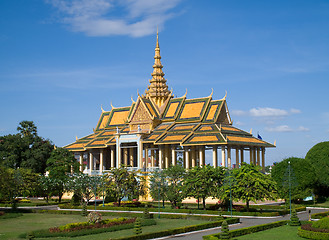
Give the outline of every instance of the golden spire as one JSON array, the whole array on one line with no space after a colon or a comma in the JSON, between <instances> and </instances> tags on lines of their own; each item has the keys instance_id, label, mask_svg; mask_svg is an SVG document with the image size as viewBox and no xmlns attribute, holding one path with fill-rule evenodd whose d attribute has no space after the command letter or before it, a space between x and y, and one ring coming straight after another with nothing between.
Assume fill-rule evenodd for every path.
<instances>
[{"instance_id":1,"label":"golden spire","mask_svg":"<svg viewBox=\"0 0 329 240\"><path fill-rule=\"evenodd\" d=\"M156 104L158 107L162 106L162 105L170 95L170 92L166 83L166 79L164 78L164 74L162 70L163 66L161 63L161 60L159 43L158 30L157 32L157 37L154 60L155 58L155 61L153 67L152 79L148 81L150 82L150 84L145 92L146 96L146 97L150 97Z\"/></svg>"}]
</instances>

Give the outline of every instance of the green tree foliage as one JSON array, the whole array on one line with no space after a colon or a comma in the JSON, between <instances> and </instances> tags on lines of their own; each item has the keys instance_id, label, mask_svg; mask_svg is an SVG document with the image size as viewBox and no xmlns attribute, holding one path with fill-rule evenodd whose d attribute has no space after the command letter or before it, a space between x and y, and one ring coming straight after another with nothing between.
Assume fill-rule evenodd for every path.
<instances>
[{"instance_id":1,"label":"green tree foliage","mask_svg":"<svg viewBox=\"0 0 329 240\"><path fill-rule=\"evenodd\" d=\"M270 176L265 174L261 173L259 166L251 165L244 162L239 169L233 169L232 176L230 176L234 179L234 183L231 187L232 195L233 200L237 200L237 201L241 200L246 202L247 211L249 211L249 205L250 201L254 202L260 200L265 200L276 199L277 195L276 183L272 180ZM225 194L228 195L230 194L229 186L225 185Z\"/></svg>"},{"instance_id":2,"label":"green tree foliage","mask_svg":"<svg viewBox=\"0 0 329 240\"><path fill-rule=\"evenodd\" d=\"M166 181L166 176L164 175L164 171L154 171L150 177L149 182L149 191L152 198L153 199L157 201L162 201L163 206L164 208L164 203L166 199L166 193L168 185Z\"/></svg>"},{"instance_id":3,"label":"green tree foliage","mask_svg":"<svg viewBox=\"0 0 329 240\"><path fill-rule=\"evenodd\" d=\"M206 210L205 198L212 196L217 193L217 188L221 187L224 175L221 167L217 169L209 165L201 167L197 166L189 170L184 178L184 189L185 195L189 197L193 197L197 199L203 199L203 209Z\"/></svg>"},{"instance_id":4,"label":"green tree foliage","mask_svg":"<svg viewBox=\"0 0 329 240\"><path fill-rule=\"evenodd\" d=\"M47 161L47 169L49 172L49 177L51 180L59 198L59 202L61 202L62 196L64 192L70 190L68 183L71 181L73 173L79 173L79 168L80 164L78 162L75 158L72 152L62 148L58 148L53 150L50 157Z\"/></svg>"},{"instance_id":5,"label":"green tree foliage","mask_svg":"<svg viewBox=\"0 0 329 240\"><path fill-rule=\"evenodd\" d=\"M37 192L39 175L34 173L30 169L18 168L16 169L6 168L2 166L0 168L1 175L0 173L0 200L14 201L16 197L20 196L27 197L33 195Z\"/></svg>"},{"instance_id":6,"label":"green tree foliage","mask_svg":"<svg viewBox=\"0 0 329 240\"><path fill-rule=\"evenodd\" d=\"M183 190L183 183L186 172L184 168L179 165L175 165L177 166L172 166L168 168L163 170L168 186L166 190L166 197L170 202L173 208L177 207L178 203L181 203L184 198L185 198Z\"/></svg>"},{"instance_id":7,"label":"green tree foliage","mask_svg":"<svg viewBox=\"0 0 329 240\"><path fill-rule=\"evenodd\" d=\"M278 163L272 168L271 175L277 184L279 196L284 199L289 199L289 184L288 163L290 160L290 165L291 171L290 178L291 194L292 200L297 201L298 199L302 199L308 196L312 195L312 192L317 180L317 176L315 173L314 167L312 165L307 159L291 157L282 161Z\"/></svg>"},{"instance_id":8,"label":"green tree foliage","mask_svg":"<svg viewBox=\"0 0 329 240\"><path fill-rule=\"evenodd\" d=\"M127 197L130 199L138 198L139 196L144 194L144 186L142 181L137 178L137 176L136 172L132 171L129 172L126 167L122 166L119 167L121 168L112 168L110 172L110 180L108 184L108 188L114 192L119 206L121 205L121 202L122 198Z\"/></svg>"},{"instance_id":9,"label":"green tree foliage","mask_svg":"<svg viewBox=\"0 0 329 240\"><path fill-rule=\"evenodd\" d=\"M317 193L324 196L329 196L329 141L325 142L322 142L317 144L310 149L306 155L305 159L309 161L312 166L314 167L315 175L317 176L318 180Z\"/></svg>"},{"instance_id":10,"label":"green tree foliage","mask_svg":"<svg viewBox=\"0 0 329 240\"><path fill-rule=\"evenodd\" d=\"M0 163L5 166L14 169L19 167L28 168L37 173L45 173L46 163L47 159L48 159L53 148L53 144L49 141L37 135L37 128L32 121L21 121L16 129L20 132L14 135L8 134L10 135L2 136L0 138Z\"/></svg>"}]
</instances>

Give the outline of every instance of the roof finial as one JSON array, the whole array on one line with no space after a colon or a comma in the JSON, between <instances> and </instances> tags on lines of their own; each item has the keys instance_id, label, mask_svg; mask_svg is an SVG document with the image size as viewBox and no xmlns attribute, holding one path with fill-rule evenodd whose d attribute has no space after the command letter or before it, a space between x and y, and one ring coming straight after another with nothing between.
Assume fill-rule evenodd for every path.
<instances>
[{"instance_id":1,"label":"roof finial","mask_svg":"<svg viewBox=\"0 0 329 240\"><path fill-rule=\"evenodd\" d=\"M156 48L159 48L159 43L158 30L158 25L157 28L157 37Z\"/></svg>"}]
</instances>

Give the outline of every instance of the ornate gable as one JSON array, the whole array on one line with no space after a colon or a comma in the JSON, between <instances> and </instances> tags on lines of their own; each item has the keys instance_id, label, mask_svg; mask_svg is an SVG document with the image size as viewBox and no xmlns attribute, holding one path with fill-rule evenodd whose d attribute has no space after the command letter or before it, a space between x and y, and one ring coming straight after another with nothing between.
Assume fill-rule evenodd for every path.
<instances>
[{"instance_id":1,"label":"ornate gable","mask_svg":"<svg viewBox=\"0 0 329 240\"><path fill-rule=\"evenodd\" d=\"M131 132L136 132L138 131L138 127L139 125L141 131L144 132L149 132L153 130L160 122L158 119L158 116L155 109L154 109L149 101L142 101L145 100L140 97L139 97L135 105L135 107L131 114L131 117L129 121L130 131Z\"/></svg>"}]
</instances>

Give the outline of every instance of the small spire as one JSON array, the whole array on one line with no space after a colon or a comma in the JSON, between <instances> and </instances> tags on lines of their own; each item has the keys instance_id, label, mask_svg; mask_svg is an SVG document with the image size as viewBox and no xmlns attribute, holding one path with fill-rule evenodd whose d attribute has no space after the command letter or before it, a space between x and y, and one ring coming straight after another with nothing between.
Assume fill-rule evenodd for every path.
<instances>
[{"instance_id":1,"label":"small spire","mask_svg":"<svg viewBox=\"0 0 329 240\"><path fill-rule=\"evenodd\" d=\"M158 33L158 25L157 28L157 37L156 48L159 48L159 44Z\"/></svg>"},{"instance_id":2,"label":"small spire","mask_svg":"<svg viewBox=\"0 0 329 240\"><path fill-rule=\"evenodd\" d=\"M147 97L151 98L158 107L162 106L162 105L170 95L170 92L166 83L166 79L164 78L163 65L161 64L161 60L159 43L159 39L158 28L157 29L157 36L155 52L153 69L152 78L153 79L149 80L150 84L145 92L146 97Z\"/></svg>"}]
</instances>

